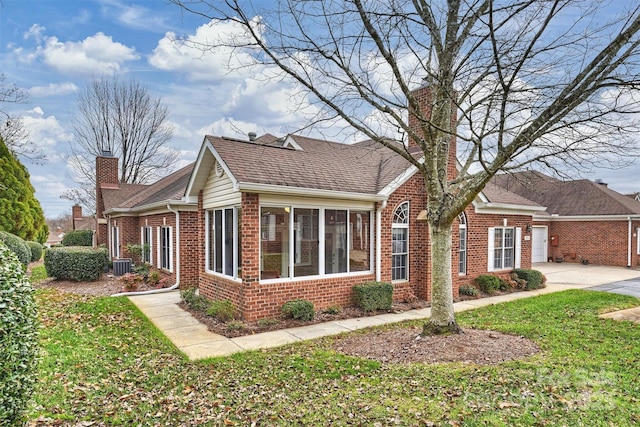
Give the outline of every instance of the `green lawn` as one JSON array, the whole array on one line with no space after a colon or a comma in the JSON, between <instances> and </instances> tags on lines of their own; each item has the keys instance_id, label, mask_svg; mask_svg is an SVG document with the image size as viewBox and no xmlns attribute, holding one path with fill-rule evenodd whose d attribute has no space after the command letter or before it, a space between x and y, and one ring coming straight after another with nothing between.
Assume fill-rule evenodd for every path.
<instances>
[{"instance_id":1,"label":"green lawn","mask_svg":"<svg viewBox=\"0 0 640 427\"><path fill-rule=\"evenodd\" d=\"M321 425L554 426L630 426L640 424L640 327L632 323L598 319L598 313L639 305L639 299L597 292L573 291L522 300L458 314L458 321L465 327L487 328L525 336L537 342L543 351L528 359L489 366L456 364L420 365L391 365L350 357L329 350L333 337L271 350L238 354L231 357L190 363L124 298L96 298L65 295L49 290L37 292L43 326L41 337L43 351L39 384L28 416L52 424L59 420L69 420L73 425L83 420L114 425Z\"/></svg>"}]
</instances>

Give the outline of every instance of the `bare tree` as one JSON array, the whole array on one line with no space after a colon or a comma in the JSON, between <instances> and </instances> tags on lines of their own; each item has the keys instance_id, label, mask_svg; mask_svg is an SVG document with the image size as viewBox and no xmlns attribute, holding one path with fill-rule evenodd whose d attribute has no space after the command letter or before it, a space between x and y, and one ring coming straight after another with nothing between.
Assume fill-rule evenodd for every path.
<instances>
[{"instance_id":1,"label":"bare tree","mask_svg":"<svg viewBox=\"0 0 640 427\"><path fill-rule=\"evenodd\" d=\"M168 108L162 104L160 99L152 97L147 90L136 81L122 82L115 78L102 78L93 81L78 95L78 116L74 123L75 140L71 144L71 155L68 159L78 187L66 192L63 197L81 204L90 212L95 210L95 158L107 151L119 158L119 180L124 183L139 184L148 183L166 174L168 168L173 165L178 153L165 145L172 138L173 129L167 124Z\"/></svg>"},{"instance_id":2,"label":"bare tree","mask_svg":"<svg viewBox=\"0 0 640 427\"><path fill-rule=\"evenodd\" d=\"M496 1L490 0L280 1L274 10L254 9L260 2L171 0L185 10L219 22L231 22L243 31L236 36L229 34L200 48L209 49L232 45L245 65L276 69L306 90L328 116L337 116L359 132L391 150L417 168L423 179L429 199L426 206L432 252L432 315L423 332L460 332L453 311L451 254L453 221L476 197L496 173L535 166L558 172L587 170L595 162L615 166L639 152L631 133L638 130L638 74L640 11L637 5L629 6L616 17L605 8L612 3L574 0L534 0ZM424 83L431 88L431 108L422 111L414 89ZM457 140L459 165L456 172L449 171L451 139ZM414 141L421 148L421 157L410 154L406 141ZM402 134L393 138L379 130L385 126ZM377 121L367 120L373 110Z\"/></svg>"},{"instance_id":3,"label":"bare tree","mask_svg":"<svg viewBox=\"0 0 640 427\"><path fill-rule=\"evenodd\" d=\"M13 115L1 109L0 111L4 117L0 126L0 134L8 148L14 156L19 156L27 159L35 163L42 163L47 159L42 151L30 138L29 133L25 127L21 117ZM22 89L13 84L6 83L6 76L0 73L0 103L24 103L29 95Z\"/></svg>"}]
</instances>

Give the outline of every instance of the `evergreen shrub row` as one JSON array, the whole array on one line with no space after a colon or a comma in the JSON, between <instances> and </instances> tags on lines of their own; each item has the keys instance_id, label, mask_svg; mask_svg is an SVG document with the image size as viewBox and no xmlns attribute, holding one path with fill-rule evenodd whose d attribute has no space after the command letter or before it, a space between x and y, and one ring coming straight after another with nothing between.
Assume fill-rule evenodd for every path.
<instances>
[{"instance_id":1,"label":"evergreen shrub row","mask_svg":"<svg viewBox=\"0 0 640 427\"><path fill-rule=\"evenodd\" d=\"M387 310L391 309L393 300L393 286L387 282L367 282L353 286L354 296L354 303L364 311Z\"/></svg>"},{"instance_id":2,"label":"evergreen shrub row","mask_svg":"<svg viewBox=\"0 0 640 427\"><path fill-rule=\"evenodd\" d=\"M104 248L100 248L96 249L84 247L59 247L48 249L45 253L44 262L47 275L53 278L80 281L94 281L98 279L104 270L105 265L108 263L108 251Z\"/></svg>"},{"instance_id":3,"label":"evergreen shrub row","mask_svg":"<svg viewBox=\"0 0 640 427\"><path fill-rule=\"evenodd\" d=\"M31 250L25 241L21 238L13 234L2 231L0 231L0 241L4 242L7 247L16 254L20 263L25 266L31 261L32 255Z\"/></svg>"},{"instance_id":4,"label":"evergreen shrub row","mask_svg":"<svg viewBox=\"0 0 640 427\"><path fill-rule=\"evenodd\" d=\"M65 234L61 242L62 246L93 246L93 232L90 230L75 230L69 232Z\"/></svg>"}]
</instances>

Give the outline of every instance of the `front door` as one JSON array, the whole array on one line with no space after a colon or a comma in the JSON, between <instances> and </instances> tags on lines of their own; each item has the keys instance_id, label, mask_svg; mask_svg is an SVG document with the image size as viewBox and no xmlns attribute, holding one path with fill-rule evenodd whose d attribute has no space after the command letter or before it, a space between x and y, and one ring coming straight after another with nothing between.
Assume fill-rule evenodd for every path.
<instances>
[{"instance_id":1,"label":"front door","mask_svg":"<svg viewBox=\"0 0 640 427\"><path fill-rule=\"evenodd\" d=\"M547 261L548 237L548 228L544 226L534 226L532 229L532 263L545 262Z\"/></svg>"}]
</instances>

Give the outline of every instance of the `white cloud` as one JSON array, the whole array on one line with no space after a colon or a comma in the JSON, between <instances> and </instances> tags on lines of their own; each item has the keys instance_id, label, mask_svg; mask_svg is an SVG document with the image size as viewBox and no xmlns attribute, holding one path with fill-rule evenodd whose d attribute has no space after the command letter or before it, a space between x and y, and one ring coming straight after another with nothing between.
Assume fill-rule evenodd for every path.
<instances>
[{"instance_id":1,"label":"white cloud","mask_svg":"<svg viewBox=\"0 0 640 427\"><path fill-rule=\"evenodd\" d=\"M129 61L134 61L140 58L133 47L129 47L121 43L114 41L112 37L99 32L80 41L69 41L63 42L54 36L45 37L44 32L45 28L34 24L25 35L25 39L34 38L38 45L35 50L29 51L21 47L14 47L13 52L21 62L30 64L37 60L41 60L47 65L62 73L74 75L95 75L106 74L111 75L121 71L122 65Z\"/></svg>"},{"instance_id":2,"label":"white cloud","mask_svg":"<svg viewBox=\"0 0 640 427\"><path fill-rule=\"evenodd\" d=\"M36 107L26 112L22 116L22 120L25 127L29 133L29 138L42 150L50 162L54 162L60 159L63 152L67 150L69 141L72 139L72 135L66 130L54 115L46 116L41 107Z\"/></svg>"},{"instance_id":3,"label":"white cloud","mask_svg":"<svg viewBox=\"0 0 640 427\"><path fill-rule=\"evenodd\" d=\"M159 42L149 59L149 63L156 68L168 71L175 71L185 73L191 80L214 81L223 77L231 79L241 79L250 75L255 74L255 70L249 70L247 66L253 64L250 49L229 47L228 44L249 42L249 36L238 24L227 22L212 21L197 28L196 33L185 38L180 38L173 32L167 32Z\"/></svg>"},{"instance_id":4,"label":"white cloud","mask_svg":"<svg viewBox=\"0 0 640 427\"><path fill-rule=\"evenodd\" d=\"M73 83L67 83L55 84L51 83L46 86L35 86L29 89L28 90L29 95L35 97L44 97L62 95L78 92L78 87Z\"/></svg>"},{"instance_id":5,"label":"white cloud","mask_svg":"<svg viewBox=\"0 0 640 427\"><path fill-rule=\"evenodd\" d=\"M50 37L46 39L45 45L38 50L45 63L61 72L75 74L113 74L120 71L122 64L139 58L134 49L113 41L112 37L99 32L79 42L61 42L55 37Z\"/></svg>"}]
</instances>

